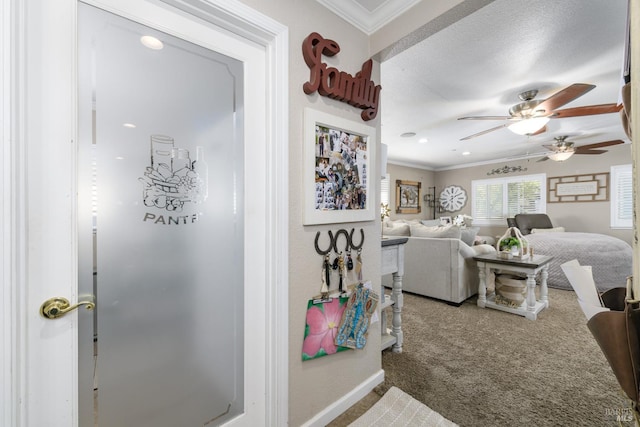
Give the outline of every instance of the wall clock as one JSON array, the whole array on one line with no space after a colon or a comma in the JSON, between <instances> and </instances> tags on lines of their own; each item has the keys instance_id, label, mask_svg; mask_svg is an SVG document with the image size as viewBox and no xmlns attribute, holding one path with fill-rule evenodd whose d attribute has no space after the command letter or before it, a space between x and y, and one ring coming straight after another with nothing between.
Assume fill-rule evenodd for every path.
<instances>
[{"instance_id":1,"label":"wall clock","mask_svg":"<svg viewBox=\"0 0 640 427\"><path fill-rule=\"evenodd\" d=\"M452 212L457 211L461 209L465 206L467 199L467 195L465 190L459 186L451 185L444 188L440 194L440 203L442 207L445 211Z\"/></svg>"}]
</instances>

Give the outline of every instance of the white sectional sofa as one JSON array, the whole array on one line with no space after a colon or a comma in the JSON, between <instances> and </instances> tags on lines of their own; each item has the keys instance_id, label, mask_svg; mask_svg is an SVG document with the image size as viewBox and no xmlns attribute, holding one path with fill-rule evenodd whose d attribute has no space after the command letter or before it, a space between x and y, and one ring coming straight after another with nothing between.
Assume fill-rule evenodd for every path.
<instances>
[{"instance_id":1,"label":"white sectional sofa","mask_svg":"<svg viewBox=\"0 0 640 427\"><path fill-rule=\"evenodd\" d=\"M468 298L476 294L478 289L478 273L476 263L472 258L478 254L496 252L492 246L484 244L470 246L459 238L461 230L454 226L444 227L427 227L416 221L404 223L408 226L386 222L383 228L383 235L393 236L404 235L409 238L405 246L405 258L403 282L403 291L434 298L458 305ZM442 237L418 237L422 235L444 236Z\"/></svg>"}]
</instances>

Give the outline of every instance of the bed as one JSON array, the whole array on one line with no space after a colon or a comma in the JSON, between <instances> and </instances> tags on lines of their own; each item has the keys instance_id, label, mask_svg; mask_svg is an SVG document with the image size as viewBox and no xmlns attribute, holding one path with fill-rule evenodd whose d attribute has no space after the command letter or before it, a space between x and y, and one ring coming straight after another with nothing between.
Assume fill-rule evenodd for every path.
<instances>
[{"instance_id":1,"label":"bed","mask_svg":"<svg viewBox=\"0 0 640 427\"><path fill-rule=\"evenodd\" d=\"M626 283L626 278L632 274L632 249L630 245L621 239L606 235L593 233L565 232L558 227L553 227L547 215L543 214L520 214L508 223L519 228L534 250L534 254L542 254L554 256L549 268L548 287L572 290L573 289L560 267L563 263L575 259L582 265L592 265L592 274L599 291L603 291L615 287L624 287Z\"/></svg>"}]
</instances>

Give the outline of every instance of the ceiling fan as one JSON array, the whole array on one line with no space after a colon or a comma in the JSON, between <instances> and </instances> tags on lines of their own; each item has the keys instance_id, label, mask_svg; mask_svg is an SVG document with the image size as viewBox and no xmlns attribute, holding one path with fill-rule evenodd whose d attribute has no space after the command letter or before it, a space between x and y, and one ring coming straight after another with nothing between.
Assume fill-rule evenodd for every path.
<instances>
[{"instance_id":1,"label":"ceiling fan","mask_svg":"<svg viewBox=\"0 0 640 427\"><path fill-rule=\"evenodd\" d=\"M580 83L575 83L557 92L545 100L534 100L539 90L531 90L523 92L518 95L522 102L512 106L509 110L509 116L473 116L458 118L458 120L508 120L509 122L474 134L460 139L467 140L507 127L515 133L522 135L534 135L544 132L546 123L553 118L562 118L601 114L614 113L619 111L622 107L614 103L569 108L558 110L562 106L580 97L596 87L595 85Z\"/></svg>"},{"instance_id":2,"label":"ceiling fan","mask_svg":"<svg viewBox=\"0 0 640 427\"><path fill-rule=\"evenodd\" d=\"M621 140L612 140L575 147L574 143L566 140L569 136L559 136L554 138L556 142L551 145L544 145L542 146L553 152L551 152L537 162L545 161L550 159L556 161L563 161L575 154L590 154L592 155L605 153L608 150L603 150L598 148L616 145L625 143Z\"/></svg>"}]
</instances>

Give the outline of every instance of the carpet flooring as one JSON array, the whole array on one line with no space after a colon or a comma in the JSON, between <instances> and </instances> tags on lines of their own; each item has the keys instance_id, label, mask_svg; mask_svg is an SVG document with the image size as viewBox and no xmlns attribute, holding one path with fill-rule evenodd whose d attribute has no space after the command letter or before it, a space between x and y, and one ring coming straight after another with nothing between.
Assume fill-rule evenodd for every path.
<instances>
[{"instance_id":1,"label":"carpet flooring","mask_svg":"<svg viewBox=\"0 0 640 427\"><path fill-rule=\"evenodd\" d=\"M573 291L549 289L550 307L541 312L536 321L496 310L477 308L475 296L458 307L424 297L405 293L402 316L404 337L403 352L399 354L383 351L382 366L385 371L385 381L364 399L331 423L331 427L346 426L364 412L393 386L398 388L460 426L487 427L510 426L617 426L616 415L629 415L630 402L623 394L604 356L586 326L586 319L580 309Z\"/></svg>"}]
</instances>

